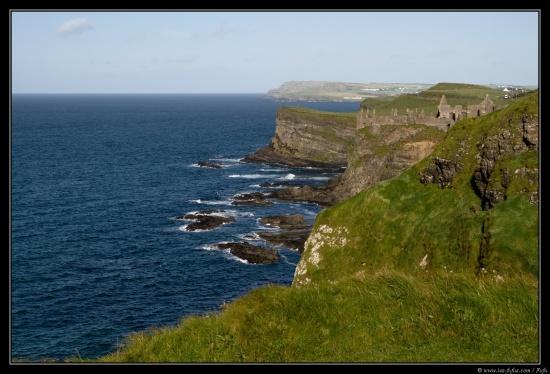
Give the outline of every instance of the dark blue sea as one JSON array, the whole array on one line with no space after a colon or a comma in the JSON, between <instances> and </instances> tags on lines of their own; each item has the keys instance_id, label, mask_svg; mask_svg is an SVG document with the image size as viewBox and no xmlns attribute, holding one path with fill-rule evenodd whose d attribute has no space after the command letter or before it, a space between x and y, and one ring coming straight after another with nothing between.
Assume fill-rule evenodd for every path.
<instances>
[{"instance_id":1,"label":"dark blue sea","mask_svg":"<svg viewBox=\"0 0 550 374\"><path fill-rule=\"evenodd\" d=\"M10 324L11 359L15 361L63 360L72 357L95 358L114 351L121 340L130 332L177 324L183 317L219 310L221 305L267 284L290 285L300 256L295 250L279 247L280 262L269 265L250 264L212 246L221 242L249 241L253 244L268 246L260 240L249 240L255 232L273 229L258 222L260 218L271 215L300 213L312 224L321 208L313 204L276 202L271 206L252 207L230 205L235 194L268 190L258 185L263 182L289 182L318 185L338 174L339 170L295 169L277 165L242 163L241 159L268 144L275 131L275 118L278 107L295 105L330 111L357 111L360 103L277 102L259 94L148 95L86 94L13 94L12 99L10 142L11 150ZM237 220L209 231L190 232L184 229L190 222L175 217L206 209L221 209ZM223 169L198 167L200 161L219 163Z\"/></svg>"}]
</instances>

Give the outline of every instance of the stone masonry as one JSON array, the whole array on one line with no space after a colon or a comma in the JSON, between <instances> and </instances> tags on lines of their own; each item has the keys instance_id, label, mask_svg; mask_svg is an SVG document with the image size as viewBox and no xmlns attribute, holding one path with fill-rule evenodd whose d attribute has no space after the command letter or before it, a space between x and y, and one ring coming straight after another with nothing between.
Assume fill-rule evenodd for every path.
<instances>
[{"instance_id":1,"label":"stone masonry","mask_svg":"<svg viewBox=\"0 0 550 374\"><path fill-rule=\"evenodd\" d=\"M470 105L464 110L461 104L453 107L447 103L445 95L442 96L438 108L437 114L426 115L423 110L419 112L417 108L415 111L407 109L406 115L399 115L396 109L392 109L390 116L376 116L375 110L364 109L362 108L358 111L357 118L357 129L369 126L377 127L381 125L396 124L423 124L438 127L445 131L457 121L462 119L485 115L494 111L496 107L487 94L485 98L480 104L474 105Z\"/></svg>"}]
</instances>

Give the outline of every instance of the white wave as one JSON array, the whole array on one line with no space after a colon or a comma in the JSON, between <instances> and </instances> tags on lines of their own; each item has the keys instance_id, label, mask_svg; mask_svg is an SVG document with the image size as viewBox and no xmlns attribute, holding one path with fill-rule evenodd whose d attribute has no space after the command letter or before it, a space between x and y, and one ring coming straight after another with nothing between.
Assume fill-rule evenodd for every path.
<instances>
[{"instance_id":1,"label":"white wave","mask_svg":"<svg viewBox=\"0 0 550 374\"><path fill-rule=\"evenodd\" d=\"M306 209L303 210L303 215L309 215L316 216L317 214L316 212Z\"/></svg>"},{"instance_id":2,"label":"white wave","mask_svg":"<svg viewBox=\"0 0 550 374\"><path fill-rule=\"evenodd\" d=\"M229 250L224 250L223 252L226 256L229 259L237 261L245 264L249 264L250 263L246 260L238 257L232 254L231 254Z\"/></svg>"},{"instance_id":3,"label":"white wave","mask_svg":"<svg viewBox=\"0 0 550 374\"><path fill-rule=\"evenodd\" d=\"M187 229L189 225L183 225L178 227L178 230L186 232L191 232L189 233L196 232L209 231L207 230L199 230L201 229L195 230L187 230Z\"/></svg>"},{"instance_id":4,"label":"white wave","mask_svg":"<svg viewBox=\"0 0 550 374\"><path fill-rule=\"evenodd\" d=\"M210 205L231 205L231 201L230 200L214 201L205 201L201 199L197 199L195 200L189 200L189 202L194 203Z\"/></svg>"},{"instance_id":5,"label":"white wave","mask_svg":"<svg viewBox=\"0 0 550 374\"><path fill-rule=\"evenodd\" d=\"M207 214L210 215L224 217L236 216L243 217L252 217L255 215L251 212L240 212L236 210L225 210L222 212L214 212ZM195 212L195 214L204 214L199 212Z\"/></svg>"},{"instance_id":6,"label":"white wave","mask_svg":"<svg viewBox=\"0 0 550 374\"><path fill-rule=\"evenodd\" d=\"M262 171L273 172L283 172L287 170L288 169L282 168L261 168L258 170Z\"/></svg>"},{"instance_id":7,"label":"white wave","mask_svg":"<svg viewBox=\"0 0 550 374\"><path fill-rule=\"evenodd\" d=\"M200 248L206 250L219 250L218 245L219 244L225 244L229 242L219 242L221 243L211 244L206 244L201 246Z\"/></svg>"},{"instance_id":8,"label":"white wave","mask_svg":"<svg viewBox=\"0 0 550 374\"><path fill-rule=\"evenodd\" d=\"M264 229L267 231L275 231L279 229L277 226L269 224L268 223L264 224L260 222L261 218L257 218L256 220L257 224L257 227Z\"/></svg>"},{"instance_id":9,"label":"white wave","mask_svg":"<svg viewBox=\"0 0 550 374\"><path fill-rule=\"evenodd\" d=\"M241 163L241 159L237 158L212 158L211 160L219 161L224 162L237 163Z\"/></svg>"},{"instance_id":10,"label":"white wave","mask_svg":"<svg viewBox=\"0 0 550 374\"><path fill-rule=\"evenodd\" d=\"M246 264L250 264L247 260L239 258L231 253L229 248L223 249L218 248L218 244L226 244L230 242L218 242L220 243L212 244L206 244L200 247L203 249L208 250L217 250L222 252L225 257L231 260L233 260Z\"/></svg>"},{"instance_id":11,"label":"white wave","mask_svg":"<svg viewBox=\"0 0 550 374\"><path fill-rule=\"evenodd\" d=\"M178 230L181 231L189 233L206 232L211 230L203 230L199 229L195 230L187 230L187 227L190 225L183 225L178 227Z\"/></svg>"},{"instance_id":12,"label":"white wave","mask_svg":"<svg viewBox=\"0 0 550 374\"><path fill-rule=\"evenodd\" d=\"M258 174L234 174L227 176L230 178L238 178L251 179L255 179L269 177L273 177L275 176L270 176Z\"/></svg>"},{"instance_id":13,"label":"white wave","mask_svg":"<svg viewBox=\"0 0 550 374\"><path fill-rule=\"evenodd\" d=\"M243 234L239 234L238 236L240 239L254 241L258 241L262 240L260 236L256 233L252 232L252 233Z\"/></svg>"},{"instance_id":14,"label":"white wave","mask_svg":"<svg viewBox=\"0 0 550 374\"><path fill-rule=\"evenodd\" d=\"M295 263L293 263L289 261L287 257L282 254L280 254L280 257L282 262L296 267L298 265Z\"/></svg>"},{"instance_id":15,"label":"white wave","mask_svg":"<svg viewBox=\"0 0 550 374\"><path fill-rule=\"evenodd\" d=\"M289 173L288 174L282 177L278 178L280 180L291 180L295 178L296 176L295 174Z\"/></svg>"}]
</instances>

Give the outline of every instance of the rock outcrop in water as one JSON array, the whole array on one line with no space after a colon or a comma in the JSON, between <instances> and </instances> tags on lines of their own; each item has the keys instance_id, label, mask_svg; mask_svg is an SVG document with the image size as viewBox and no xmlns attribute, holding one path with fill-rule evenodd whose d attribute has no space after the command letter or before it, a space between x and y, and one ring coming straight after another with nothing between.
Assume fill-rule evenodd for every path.
<instances>
[{"instance_id":1,"label":"rock outcrop in water","mask_svg":"<svg viewBox=\"0 0 550 374\"><path fill-rule=\"evenodd\" d=\"M279 228L279 230L257 232L256 234L268 244L277 246L281 246L296 250L300 253L302 253L304 248L304 244L312 230L308 228L312 225L305 220L301 214L290 215L286 214L285 215L264 217L260 219L260 223Z\"/></svg>"},{"instance_id":2,"label":"rock outcrop in water","mask_svg":"<svg viewBox=\"0 0 550 374\"><path fill-rule=\"evenodd\" d=\"M233 222L235 222L235 217L226 217L218 214L226 212L222 210L205 210L197 213L192 213L182 216L175 217L175 219L188 220L192 220L196 221L185 228L186 231L211 230L221 225Z\"/></svg>"},{"instance_id":3,"label":"rock outcrop in water","mask_svg":"<svg viewBox=\"0 0 550 374\"><path fill-rule=\"evenodd\" d=\"M311 226L311 224L306 221L301 214L296 214L292 215L284 214L286 215L274 216L269 216L261 218L260 222L267 225L274 226L284 229L299 229Z\"/></svg>"},{"instance_id":4,"label":"rock outcrop in water","mask_svg":"<svg viewBox=\"0 0 550 374\"><path fill-rule=\"evenodd\" d=\"M279 254L277 249L271 248L267 248L253 245L247 242L233 242L231 243L223 243L216 245L220 249L229 249L230 253L250 263L255 264L269 264L278 262L279 258Z\"/></svg>"},{"instance_id":5,"label":"rock outcrop in water","mask_svg":"<svg viewBox=\"0 0 550 374\"><path fill-rule=\"evenodd\" d=\"M215 163L203 161L199 161L201 162L198 162L198 166L203 167L218 169L222 169L223 167L222 165Z\"/></svg>"}]
</instances>

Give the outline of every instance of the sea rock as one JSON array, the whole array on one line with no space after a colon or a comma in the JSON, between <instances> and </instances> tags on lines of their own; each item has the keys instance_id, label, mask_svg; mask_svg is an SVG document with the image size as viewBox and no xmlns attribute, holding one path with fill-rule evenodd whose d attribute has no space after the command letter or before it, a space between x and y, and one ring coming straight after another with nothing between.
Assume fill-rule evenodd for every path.
<instances>
[{"instance_id":1,"label":"sea rock","mask_svg":"<svg viewBox=\"0 0 550 374\"><path fill-rule=\"evenodd\" d=\"M233 196L233 200L232 205L241 206L268 206L273 205L273 202L266 200L266 195L260 192L254 192L252 193L240 194Z\"/></svg>"},{"instance_id":2,"label":"sea rock","mask_svg":"<svg viewBox=\"0 0 550 374\"><path fill-rule=\"evenodd\" d=\"M335 205L341 199L340 195L334 193L335 188L338 183L339 179L333 178L328 181L324 185L316 186L305 185L297 187L289 187L269 192L266 197L272 199L281 201L313 203L323 207L329 207Z\"/></svg>"},{"instance_id":3,"label":"sea rock","mask_svg":"<svg viewBox=\"0 0 550 374\"><path fill-rule=\"evenodd\" d=\"M275 182L271 183L266 182L262 183L259 186L263 188L270 188L289 187L295 187L300 186L299 184L288 182Z\"/></svg>"},{"instance_id":4,"label":"sea rock","mask_svg":"<svg viewBox=\"0 0 550 374\"><path fill-rule=\"evenodd\" d=\"M286 214L285 215L273 216L264 217L260 219L260 222L267 225L274 226L285 229L299 229L311 226L309 222L305 221L301 214L290 215Z\"/></svg>"},{"instance_id":5,"label":"sea rock","mask_svg":"<svg viewBox=\"0 0 550 374\"><path fill-rule=\"evenodd\" d=\"M231 254L245 260L250 263L255 264L266 264L277 263L279 260L279 254L277 250L273 248L267 248L253 245L247 242L234 242L230 243L221 243L216 246L220 249L229 249Z\"/></svg>"},{"instance_id":6,"label":"sea rock","mask_svg":"<svg viewBox=\"0 0 550 374\"><path fill-rule=\"evenodd\" d=\"M186 227L186 231L207 230L211 230L221 225L229 223L236 221L234 217L227 217L216 215L211 215L214 213L223 213L223 210L207 210L194 214L188 214L182 217L176 217L176 219L182 219L193 220L198 221L191 224Z\"/></svg>"},{"instance_id":7,"label":"sea rock","mask_svg":"<svg viewBox=\"0 0 550 374\"><path fill-rule=\"evenodd\" d=\"M304 246L305 242L309 236L311 230L278 230L276 231L269 231L257 232L256 234L267 243L271 245L280 245L284 247L296 250L301 254L304 250Z\"/></svg>"}]
</instances>

